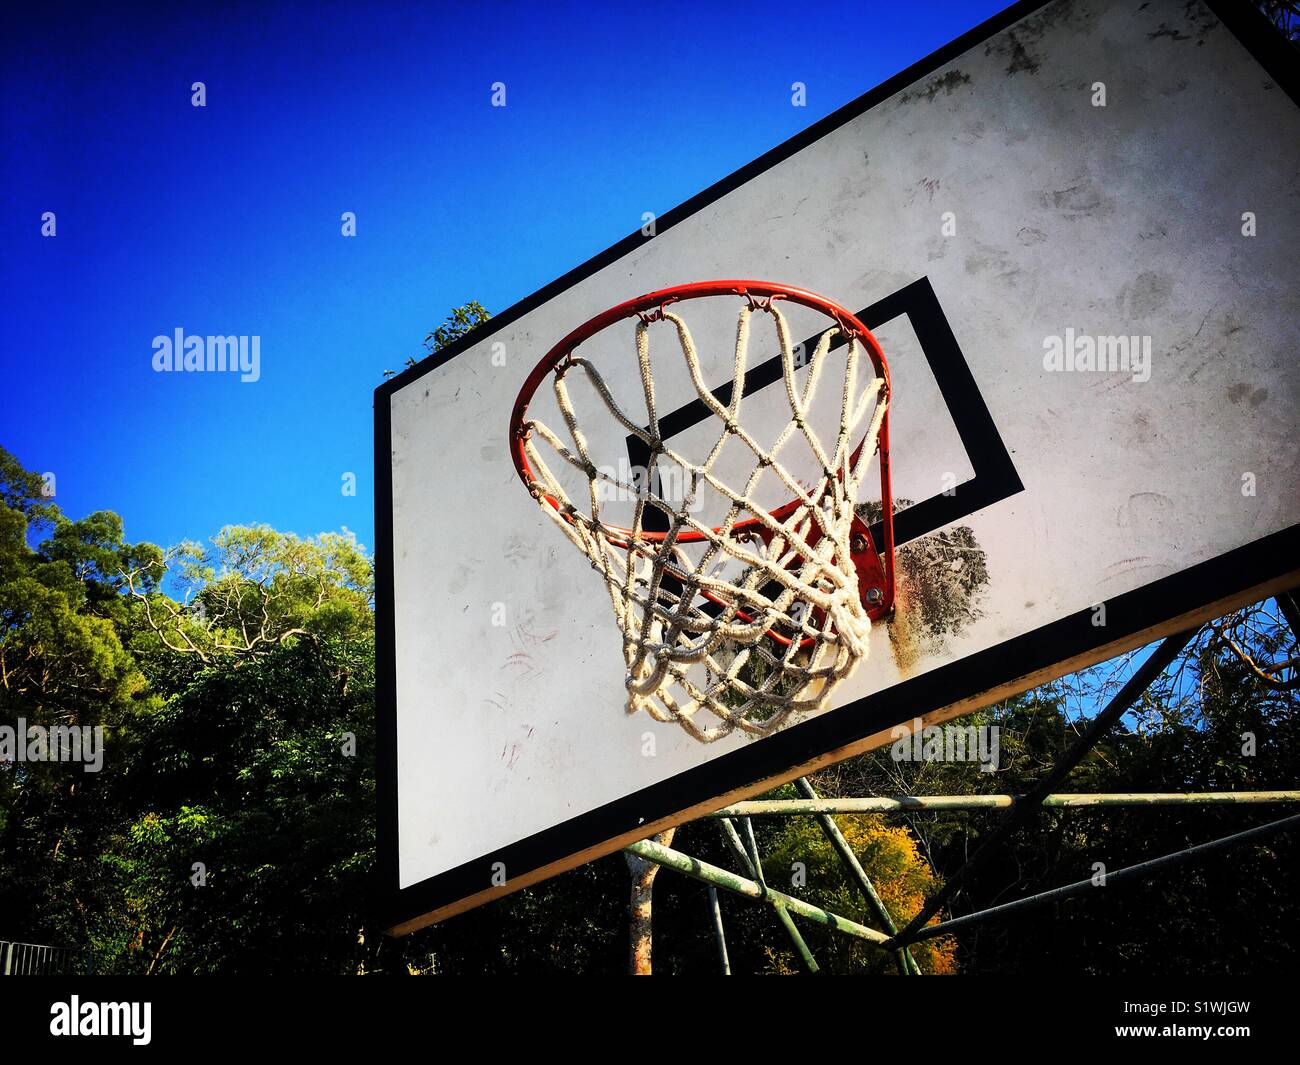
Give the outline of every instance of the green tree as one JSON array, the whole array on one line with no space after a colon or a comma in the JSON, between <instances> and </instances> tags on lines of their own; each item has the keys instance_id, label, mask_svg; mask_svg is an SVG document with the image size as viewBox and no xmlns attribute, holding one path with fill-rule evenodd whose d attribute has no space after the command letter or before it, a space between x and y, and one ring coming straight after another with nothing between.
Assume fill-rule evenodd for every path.
<instances>
[{"instance_id":1,"label":"green tree","mask_svg":"<svg viewBox=\"0 0 1300 1065\"><path fill-rule=\"evenodd\" d=\"M439 326L427 335L424 341L425 353L421 358L434 354L458 340L483 323L491 319L491 314L477 301L471 301L453 309ZM421 360L414 357L408 357L403 365L409 369ZM384 377L392 376L396 371L385 370Z\"/></svg>"},{"instance_id":2,"label":"green tree","mask_svg":"<svg viewBox=\"0 0 1300 1065\"><path fill-rule=\"evenodd\" d=\"M121 520L104 511L72 522L44 498L41 479L23 469L12 455L0 448L0 724L12 728L78 726L104 729L105 745L126 746L159 705L135 659L125 646L120 627L127 614L117 575L123 568L147 565L160 554L149 545L129 545L123 541ZM0 762L0 911L7 919L3 935L23 934L43 942L85 942L84 912L99 905L93 885L78 884L84 847L92 847L112 813L104 804L105 774L86 774L81 766L55 761Z\"/></svg>"},{"instance_id":3,"label":"green tree","mask_svg":"<svg viewBox=\"0 0 1300 1065\"><path fill-rule=\"evenodd\" d=\"M372 567L363 550L349 538L331 533L306 540L261 526L226 528L205 548L189 543L166 555L166 571L126 574L138 625L136 643L152 685L167 701L121 774L132 779L128 816L115 827L99 858L123 884L129 934L117 945L117 966L129 971L233 973L351 971L361 964L367 876L373 864L374 783ZM136 587L147 577L156 580L153 593Z\"/></svg>"}]
</instances>

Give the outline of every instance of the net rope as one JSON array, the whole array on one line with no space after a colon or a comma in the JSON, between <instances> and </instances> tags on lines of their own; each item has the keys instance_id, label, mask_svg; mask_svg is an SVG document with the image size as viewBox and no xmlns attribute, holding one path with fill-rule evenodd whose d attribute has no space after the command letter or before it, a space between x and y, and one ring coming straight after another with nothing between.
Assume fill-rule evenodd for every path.
<instances>
[{"instance_id":1,"label":"net rope","mask_svg":"<svg viewBox=\"0 0 1300 1065\"><path fill-rule=\"evenodd\" d=\"M733 386L729 403L720 403L704 382L694 338L682 317L665 309L639 315L635 338L647 419L641 424L620 407L595 365L571 352L553 371L553 390L570 442L537 419L523 423L524 447L535 477L529 487L544 510L603 577L623 639L628 714L644 710L660 722L676 722L693 738L707 744L739 730L757 736L768 735L796 715L820 710L832 690L867 656L870 621L860 595L849 542L859 488L876 449L888 399L878 374L859 386L861 344L849 335L835 437L825 447L807 420L838 326L823 332L813 350L802 389L795 381L797 362L786 319L774 301L747 298L737 322ZM674 326L693 388L720 427L716 442L699 463L680 455L661 437L650 354L650 325L661 320ZM756 309L773 318L791 419L768 449L741 424L751 318ZM589 384L616 422L645 445L649 458L643 477L632 485L594 464L575 412L568 379L575 374ZM733 438L754 454L754 469L739 491L720 480L713 468L725 444ZM814 483L800 483L779 458L795 435L804 439L821 470ZM783 483L795 505L781 520L753 498L760 479L769 471ZM586 478L587 507L577 506L541 455L539 444ZM602 497L611 487L634 501L633 520L626 529L602 521ZM728 509L719 526L704 526L691 514L704 485L719 493ZM656 473L666 461L683 470L681 499L674 503L659 492ZM647 507L666 515L668 528L645 536ZM700 536L699 557L692 561L679 538L688 531ZM728 580L718 570L737 562L742 575ZM858 448L852 445L869 411L871 416Z\"/></svg>"}]
</instances>

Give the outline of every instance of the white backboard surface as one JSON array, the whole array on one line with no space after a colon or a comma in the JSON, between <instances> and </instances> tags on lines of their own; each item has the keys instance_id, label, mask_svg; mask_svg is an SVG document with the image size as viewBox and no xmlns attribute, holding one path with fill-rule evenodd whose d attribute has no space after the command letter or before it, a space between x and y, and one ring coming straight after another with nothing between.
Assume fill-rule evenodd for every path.
<instances>
[{"instance_id":1,"label":"white backboard surface","mask_svg":"<svg viewBox=\"0 0 1300 1065\"><path fill-rule=\"evenodd\" d=\"M654 237L636 234L377 390L381 856L385 921L400 931L484 901L706 808L754 791L915 715L973 706L1060 668L1132 646L1209 609L1258 594L1294 572L1300 539L1300 362L1295 344L1300 276L1300 122L1293 71L1279 67L1271 30L1243 5L1060 1L1016 6L659 220ZM517 478L507 448L508 415L524 377L556 340L597 312L650 289L725 276L776 280L815 290L858 312L884 345L893 375L892 450L903 585L897 622L875 628L870 658L834 695L834 708L763 740L733 736L703 747L675 726L625 714L620 640L600 577L544 517ZM1057 368L1045 362L1054 341L1079 352L1118 336L1144 356L1124 369ZM730 379L730 343L705 344L701 354L711 387ZM635 356L629 342L601 350L605 370L634 385ZM666 375L660 410L688 405L694 394ZM598 440L617 462L620 437Z\"/></svg>"}]
</instances>

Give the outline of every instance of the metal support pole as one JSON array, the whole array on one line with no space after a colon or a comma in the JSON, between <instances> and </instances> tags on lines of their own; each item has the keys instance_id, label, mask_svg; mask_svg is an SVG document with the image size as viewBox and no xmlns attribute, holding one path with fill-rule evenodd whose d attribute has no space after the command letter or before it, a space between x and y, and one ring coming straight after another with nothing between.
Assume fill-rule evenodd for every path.
<instances>
[{"instance_id":1,"label":"metal support pole","mask_svg":"<svg viewBox=\"0 0 1300 1065\"><path fill-rule=\"evenodd\" d=\"M716 888L711 883L707 888L715 939L718 950L721 969L723 975L731 975L728 953L718 893Z\"/></svg>"},{"instance_id":2,"label":"metal support pole","mask_svg":"<svg viewBox=\"0 0 1300 1065\"><path fill-rule=\"evenodd\" d=\"M649 840L643 840L623 848L642 858L708 884L775 906L779 903L791 913L832 929L881 946L888 940L882 933L771 888L766 888L754 881Z\"/></svg>"},{"instance_id":3,"label":"metal support pole","mask_svg":"<svg viewBox=\"0 0 1300 1065\"><path fill-rule=\"evenodd\" d=\"M756 868L745 843L731 820L724 817L719 823L724 840L731 849L744 870L758 881L757 873L761 873L761 867ZM778 907L774 909L776 916L801 961L810 973L817 973L819 969L810 949L788 914ZM750 833L752 838L752 825L749 825ZM756 844L754 850L756 855L757 849Z\"/></svg>"},{"instance_id":4,"label":"metal support pole","mask_svg":"<svg viewBox=\"0 0 1300 1065\"><path fill-rule=\"evenodd\" d=\"M1300 600L1297 596L1299 589L1292 590L1279 594L1275 598L1291 630L1292 636L1296 641L1300 643Z\"/></svg>"},{"instance_id":5,"label":"metal support pole","mask_svg":"<svg viewBox=\"0 0 1300 1065\"><path fill-rule=\"evenodd\" d=\"M1067 776L1109 729L1173 661L1192 638L1193 630L1166 638L1152 653L1103 710L1089 725L1085 732L1034 788L1008 814L966 862L921 909L898 937L898 945L905 945L915 940L931 918L949 902L969 873L981 865L1030 817L1041 803Z\"/></svg>"},{"instance_id":6,"label":"metal support pole","mask_svg":"<svg viewBox=\"0 0 1300 1065\"><path fill-rule=\"evenodd\" d=\"M884 930L892 936L896 934L897 930L891 916L852 849L833 818L829 813L818 814L819 824L847 870L851 879L856 883ZM895 961L901 975L920 975L919 967L909 950L903 948L895 952ZM821 799L807 778L801 777L796 780L796 786L812 803Z\"/></svg>"},{"instance_id":7,"label":"metal support pole","mask_svg":"<svg viewBox=\"0 0 1300 1065\"><path fill-rule=\"evenodd\" d=\"M1106 874L1105 881L1107 885L1113 882L1138 878L1172 866L1194 861L1208 854L1257 840L1289 828L1300 827L1300 814L1289 817L1131 866ZM957 928L1022 909L1056 901L1093 890L1098 887L1091 878L1008 903L1002 904L926 927L908 941L913 942L947 934Z\"/></svg>"},{"instance_id":8,"label":"metal support pole","mask_svg":"<svg viewBox=\"0 0 1300 1065\"><path fill-rule=\"evenodd\" d=\"M778 900L771 900L778 919L785 929L799 957L801 962L810 974L817 975L821 973L820 967L785 906Z\"/></svg>"},{"instance_id":9,"label":"metal support pole","mask_svg":"<svg viewBox=\"0 0 1300 1065\"><path fill-rule=\"evenodd\" d=\"M743 841L749 858L753 876L759 883L765 885L765 880L752 823L748 817L743 820L744 830Z\"/></svg>"},{"instance_id":10,"label":"metal support pole","mask_svg":"<svg viewBox=\"0 0 1300 1065\"><path fill-rule=\"evenodd\" d=\"M720 828L724 839L740 862L743 869L748 873L750 877L754 877L755 871L736 828L729 818L723 818L720 824Z\"/></svg>"},{"instance_id":11,"label":"metal support pole","mask_svg":"<svg viewBox=\"0 0 1300 1065\"><path fill-rule=\"evenodd\" d=\"M653 885L660 867L655 864L644 862L631 853L624 853L630 875L629 914L629 974L634 975L652 975L653 932L652 927ZM672 843L676 828L670 828L653 837L666 846Z\"/></svg>"},{"instance_id":12,"label":"metal support pole","mask_svg":"<svg viewBox=\"0 0 1300 1065\"><path fill-rule=\"evenodd\" d=\"M818 816L834 814L868 814L933 811L969 811L1007 809L1027 800L1024 794L977 794L969 795L753 800L740 802L709 815L715 818L765 816ZM1300 790L1273 790L1267 791L1161 793L1058 793L1045 796L1038 805L1048 808L1129 807L1204 805L1300 804Z\"/></svg>"},{"instance_id":13,"label":"metal support pole","mask_svg":"<svg viewBox=\"0 0 1300 1065\"><path fill-rule=\"evenodd\" d=\"M758 842L754 843L754 858L750 858L750 851L729 818L724 818L719 823L725 841L744 870L766 889L768 885L762 881L762 865L755 865L755 860L758 856ZM820 969L807 942L789 914L778 906L774 906L776 918L803 965L811 973L817 973ZM754 839L754 824L745 823L750 839Z\"/></svg>"},{"instance_id":14,"label":"metal support pole","mask_svg":"<svg viewBox=\"0 0 1300 1065\"><path fill-rule=\"evenodd\" d=\"M730 821L724 822L736 839L732 846L740 845L739 856L752 877L767 891L767 887L751 821L747 817L744 821L745 833L743 842ZM821 971L810 948L785 907L773 902L775 913L806 970L814 976ZM728 835L728 843L732 841Z\"/></svg>"}]
</instances>

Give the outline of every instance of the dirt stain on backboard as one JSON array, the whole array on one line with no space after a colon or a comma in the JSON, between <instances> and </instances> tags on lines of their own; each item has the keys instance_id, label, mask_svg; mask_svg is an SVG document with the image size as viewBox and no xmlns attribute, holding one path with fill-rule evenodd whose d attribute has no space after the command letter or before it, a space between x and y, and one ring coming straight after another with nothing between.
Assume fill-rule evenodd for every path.
<instances>
[{"instance_id":1,"label":"dirt stain on backboard","mask_svg":"<svg viewBox=\"0 0 1300 1065\"><path fill-rule=\"evenodd\" d=\"M895 547L895 611L887 625L896 666L904 676L912 672L919 657L939 654L949 641L980 617L980 599L989 579L986 556L970 527L957 525L942 529ZM870 524L880 519L880 503L869 502L858 507L858 514ZM895 513L913 504L912 500L895 499Z\"/></svg>"}]
</instances>

